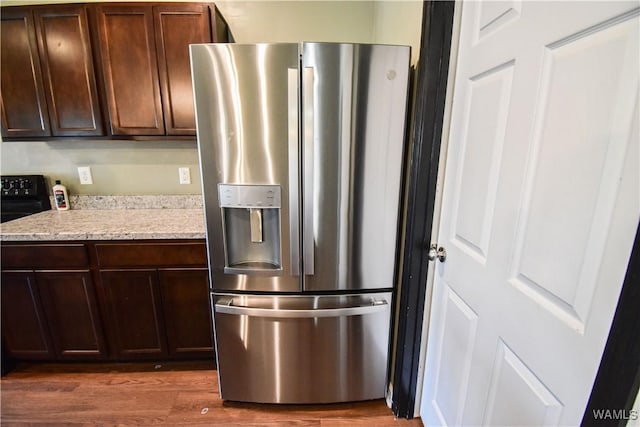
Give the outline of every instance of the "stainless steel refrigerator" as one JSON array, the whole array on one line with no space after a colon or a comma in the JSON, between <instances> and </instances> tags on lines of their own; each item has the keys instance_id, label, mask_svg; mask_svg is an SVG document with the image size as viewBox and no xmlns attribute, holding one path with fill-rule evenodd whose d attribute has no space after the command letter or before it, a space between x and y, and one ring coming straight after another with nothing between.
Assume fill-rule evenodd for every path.
<instances>
[{"instance_id":1,"label":"stainless steel refrigerator","mask_svg":"<svg viewBox=\"0 0 640 427\"><path fill-rule=\"evenodd\" d=\"M395 288L409 71L410 47L400 46L304 42L275 44L207 44L190 46L197 124L197 134L204 199L220 395L224 400L278 403L320 403L373 399L385 396L392 297Z\"/></svg>"}]
</instances>

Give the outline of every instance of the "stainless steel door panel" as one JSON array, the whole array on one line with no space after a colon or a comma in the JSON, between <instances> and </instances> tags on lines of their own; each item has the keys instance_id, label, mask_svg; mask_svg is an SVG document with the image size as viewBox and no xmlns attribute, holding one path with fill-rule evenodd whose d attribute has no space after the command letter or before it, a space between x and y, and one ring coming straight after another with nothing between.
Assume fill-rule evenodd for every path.
<instances>
[{"instance_id":1,"label":"stainless steel door panel","mask_svg":"<svg viewBox=\"0 0 640 427\"><path fill-rule=\"evenodd\" d=\"M389 338L391 292L345 296L258 296L214 294L215 312L215 324L221 398L228 400L273 403L324 403L384 398Z\"/></svg>"},{"instance_id":2,"label":"stainless steel door panel","mask_svg":"<svg viewBox=\"0 0 640 427\"><path fill-rule=\"evenodd\" d=\"M206 218L206 226L213 289L224 290L298 291L301 289L297 254L299 249L298 230L298 174L290 176L289 171L298 171L298 151L290 151L291 140L297 146L298 96L297 79L290 77L298 75L299 61L299 44L260 44L254 45L208 44L191 46L191 59L197 122L198 142ZM260 185L279 185L282 191L280 248L283 269L273 275L224 274L225 264L222 217L218 196L217 184Z\"/></svg>"},{"instance_id":3,"label":"stainless steel door panel","mask_svg":"<svg viewBox=\"0 0 640 427\"><path fill-rule=\"evenodd\" d=\"M303 74L302 105L312 102L313 115L304 114L303 146L304 248L304 291L393 288L400 206L400 194L404 149L405 125L410 47L321 43L304 43L302 60Z\"/></svg>"}]
</instances>

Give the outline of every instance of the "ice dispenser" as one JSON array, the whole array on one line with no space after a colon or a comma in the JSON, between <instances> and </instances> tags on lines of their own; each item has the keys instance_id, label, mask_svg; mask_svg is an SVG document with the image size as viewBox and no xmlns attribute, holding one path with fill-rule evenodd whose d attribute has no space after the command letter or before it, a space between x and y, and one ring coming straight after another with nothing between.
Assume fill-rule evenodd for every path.
<instances>
[{"instance_id":1,"label":"ice dispenser","mask_svg":"<svg viewBox=\"0 0 640 427\"><path fill-rule=\"evenodd\" d=\"M218 184L219 202L222 213L224 236L225 258L225 273L238 274L278 274L282 273L280 232L281 190L280 185L240 185Z\"/></svg>"}]
</instances>

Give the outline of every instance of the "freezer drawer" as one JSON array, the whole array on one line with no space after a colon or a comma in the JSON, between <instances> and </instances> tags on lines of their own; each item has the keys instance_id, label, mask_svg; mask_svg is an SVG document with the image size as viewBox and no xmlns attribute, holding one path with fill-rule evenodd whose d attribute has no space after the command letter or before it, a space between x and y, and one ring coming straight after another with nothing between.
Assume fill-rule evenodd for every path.
<instances>
[{"instance_id":1,"label":"freezer drawer","mask_svg":"<svg viewBox=\"0 0 640 427\"><path fill-rule=\"evenodd\" d=\"M355 295L333 296L267 296L214 294L216 339L221 398L226 400L269 403L327 403L374 399L384 397L386 378L389 336L391 292Z\"/></svg>"}]
</instances>

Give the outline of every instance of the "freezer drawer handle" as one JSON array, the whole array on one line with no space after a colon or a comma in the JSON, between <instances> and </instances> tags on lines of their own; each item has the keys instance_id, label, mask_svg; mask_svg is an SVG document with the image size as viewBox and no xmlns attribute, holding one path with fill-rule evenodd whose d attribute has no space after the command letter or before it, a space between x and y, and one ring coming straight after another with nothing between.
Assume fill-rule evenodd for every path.
<instances>
[{"instance_id":1,"label":"freezer drawer handle","mask_svg":"<svg viewBox=\"0 0 640 427\"><path fill-rule=\"evenodd\" d=\"M371 305L324 309L278 309L235 306L231 297L230 301L225 298L215 304L215 311L219 314L224 314L243 315L255 317L298 318L340 317L371 314L388 310L388 302L385 300L372 300Z\"/></svg>"}]
</instances>

